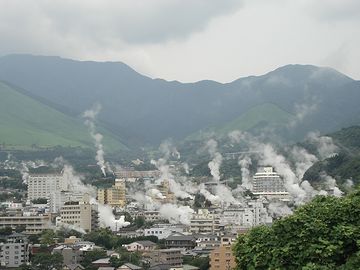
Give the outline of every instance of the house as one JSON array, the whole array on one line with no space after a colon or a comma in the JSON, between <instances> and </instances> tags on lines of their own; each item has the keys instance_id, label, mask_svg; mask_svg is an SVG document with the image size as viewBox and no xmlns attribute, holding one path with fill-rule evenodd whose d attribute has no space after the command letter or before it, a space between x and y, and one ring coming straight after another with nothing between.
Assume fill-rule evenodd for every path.
<instances>
[{"instance_id":1,"label":"house","mask_svg":"<svg viewBox=\"0 0 360 270\"><path fill-rule=\"evenodd\" d=\"M171 235L165 239L165 247L168 248L176 248L193 249L196 245L196 239L194 236L190 235L185 235L181 233L180 233L171 234Z\"/></svg>"},{"instance_id":2,"label":"house","mask_svg":"<svg viewBox=\"0 0 360 270\"><path fill-rule=\"evenodd\" d=\"M108 256L107 258L103 258L93 261L92 264L93 266L98 268L101 267L111 267L110 263L110 259Z\"/></svg>"},{"instance_id":3,"label":"house","mask_svg":"<svg viewBox=\"0 0 360 270\"><path fill-rule=\"evenodd\" d=\"M142 270L143 268L139 266L129 263L127 263L117 268L117 270Z\"/></svg>"},{"instance_id":4,"label":"house","mask_svg":"<svg viewBox=\"0 0 360 270\"><path fill-rule=\"evenodd\" d=\"M82 265L78 264L67 264L69 265L64 265L62 269L63 270L83 270L85 269Z\"/></svg>"},{"instance_id":5,"label":"house","mask_svg":"<svg viewBox=\"0 0 360 270\"><path fill-rule=\"evenodd\" d=\"M150 241L144 240L146 241L138 241L131 243L127 245L123 245L127 250L132 252L133 251L140 251L138 252L150 251L154 250L156 248L156 244Z\"/></svg>"},{"instance_id":6,"label":"house","mask_svg":"<svg viewBox=\"0 0 360 270\"><path fill-rule=\"evenodd\" d=\"M148 261L149 262L151 267L157 265L163 265L165 264L170 265L173 267L177 267L182 266L183 256L181 253L182 249L178 249L173 248L169 249L160 249L154 250L145 255L144 258L147 257Z\"/></svg>"}]
</instances>

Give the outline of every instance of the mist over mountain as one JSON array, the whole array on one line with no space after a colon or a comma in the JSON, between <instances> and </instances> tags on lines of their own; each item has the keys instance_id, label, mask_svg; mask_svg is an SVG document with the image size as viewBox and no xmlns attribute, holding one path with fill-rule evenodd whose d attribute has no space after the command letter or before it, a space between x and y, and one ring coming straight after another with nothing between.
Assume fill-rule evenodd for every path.
<instances>
[{"instance_id":1,"label":"mist over mountain","mask_svg":"<svg viewBox=\"0 0 360 270\"><path fill-rule=\"evenodd\" d=\"M8 55L0 58L0 79L24 90L24 94L71 117L76 117L95 103L101 104L103 109L98 117L103 125L130 145L156 144L169 137L176 139L192 138L199 139L199 134L209 133L222 134L234 129L240 129L252 132L271 132L288 141L301 140L309 131L318 130L323 133L331 132L344 127L360 123L360 107L357 103L360 99L360 83L332 69L306 65L287 65L261 76L250 76L225 84L212 81L201 81L193 83L183 83L149 78L138 73L125 64L118 62L105 62L77 61L55 57L24 55Z\"/></svg>"}]
</instances>

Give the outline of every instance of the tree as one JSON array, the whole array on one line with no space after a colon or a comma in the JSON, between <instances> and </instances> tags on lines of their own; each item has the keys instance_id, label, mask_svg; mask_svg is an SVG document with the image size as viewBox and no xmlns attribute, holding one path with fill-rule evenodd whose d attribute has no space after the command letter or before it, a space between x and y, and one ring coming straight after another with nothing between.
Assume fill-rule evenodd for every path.
<instances>
[{"instance_id":1,"label":"tree","mask_svg":"<svg viewBox=\"0 0 360 270\"><path fill-rule=\"evenodd\" d=\"M34 255L32 259L32 264L34 269L39 270L44 270L61 269L61 267L63 263L63 256L59 253L50 254L46 253L39 253L35 255Z\"/></svg>"},{"instance_id":2,"label":"tree","mask_svg":"<svg viewBox=\"0 0 360 270\"><path fill-rule=\"evenodd\" d=\"M47 204L48 201L47 198L36 198L38 199L33 199L31 202L34 204Z\"/></svg>"},{"instance_id":3,"label":"tree","mask_svg":"<svg viewBox=\"0 0 360 270\"><path fill-rule=\"evenodd\" d=\"M318 196L311 202L299 208L290 216L274 222L271 227L263 226L255 227L244 235L240 235L235 246L234 251L237 263L237 269L347 269L355 269L351 267L360 261L359 253L360 249L360 189L354 193L342 198Z\"/></svg>"},{"instance_id":4,"label":"tree","mask_svg":"<svg viewBox=\"0 0 360 270\"><path fill-rule=\"evenodd\" d=\"M45 230L42 234L40 239L40 243L46 245L50 245L55 243L56 235L56 234L53 230L49 229L47 230Z\"/></svg>"},{"instance_id":5,"label":"tree","mask_svg":"<svg viewBox=\"0 0 360 270\"><path fill-rule=\"evenodd\" d=\"M85 267L85 269L91 269L91 263L96 260L103 258L105 258L107 255L105 250L99 249L94 249L94 250L87 252L86 252L83 260L81 263L81 265Z\"/></svg>"}]
</instances>

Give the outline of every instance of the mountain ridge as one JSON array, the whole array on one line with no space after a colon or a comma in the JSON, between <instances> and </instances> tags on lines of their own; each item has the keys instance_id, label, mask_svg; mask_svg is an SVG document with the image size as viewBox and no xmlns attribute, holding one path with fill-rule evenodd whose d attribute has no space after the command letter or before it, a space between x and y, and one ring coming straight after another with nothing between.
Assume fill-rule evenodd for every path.
<instances>
[{"instance_id":1,"label":"mountain ridge","mask_svg":"<svg viewBox=\"0 0 360 270\"><path fill-rule=\"evenodd\" d=\"M70 60L56 57L18 55L12 56L0 57L0 79L8 82L62 107L65 113L79 114L96 103L103 104L103 110L99 118L113 132L136 145L157 144L166 138L183 139L197 131L230 123L252 108L265 103L272 103L281 109L294 115L300 114L300 108L306 110L305 106L315 108L287 133L287 139L294 141L301 139L307 132L316 128L325 133L353 124L360 124L360 111L355 101L360 99L360 83L333 69L317 67L312 65L287 65L259 76L250 76L238 79L228 83L222 83L210 80L187 83L150 78L141 74L122 62L103 62ZM286 129L290 123L285 123L280 129Z\"/></svg>"}]
</instances>

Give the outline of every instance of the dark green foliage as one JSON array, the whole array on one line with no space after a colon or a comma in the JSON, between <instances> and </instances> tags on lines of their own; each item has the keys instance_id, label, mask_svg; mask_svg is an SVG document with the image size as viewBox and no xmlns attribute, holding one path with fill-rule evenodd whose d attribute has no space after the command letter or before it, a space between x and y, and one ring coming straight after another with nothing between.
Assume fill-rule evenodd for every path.
<instances>
[{"instance_id":1,"label":"dark green foliage","mask_svg":"<svg viewBox=\"0 0 360 270\"><path fill-rule=\"evenodd\" d=\"M55 232L53 230L49 229L48 230L44 230L41 235L40 239L40 243L46 245L50 245L55 243L56 241L57 236Z\"/></svg>"},{"instance_id":2,"label":"dark green foliage","mask_svg":"<svg viewBox=\"0 0 360 270\"><path fill-rule=\"evenodd\" d=\"M318 196L311 202L297 209L293 215L277 221L270 227L263 226L255 227L249 232L239 237L234 250L237 262L237 269L352 269L350 265L354 265L360 260L359 256L360 246L360 192L359 190L343 198Z\"/></svg>"},{"instance_id":3,"label":"dark green foliage","mask_svg":"<svg viewBox=\"0 0 360 270\"><path fill-rule=\"evenodd\" d=\"M12 228L10 227L3 227L5 228L0 228L0 236L6 236L12 234Z\"/></svg>"},{"instance_id":4,"label":"dark green foliage","mask_svg":"<svg viewBox=\"0 0 360 270\"><path fill-rule=\"evenodd\" d=\"M36 198L38 199L33 199L31 202L34 204L47 204L47 199L45 198Z\"/></svg>"},{"instance_id":5,"label":"dark green foliage","mask_svg":"<svg viewBox=\"0 0 360 270\"><path fill-rule=\"evenodd\" d=\"M108 257L107 256L106 251L101 249L94 249L94 250L86 252L84 256L84 258L82 262L81 261L81 265L85 267L85 269L93 269L91 265L92 262L99 259Z\"/></svg>"},{"instance_id":6,"label":"dark green foliage","mask_svg":"<svg viewBox=\"0 0 360 270\"><path fill-rule=\"evenodd\" d=\"M113 249L120 248L123 246L122 245L131 243L135 241L148 240L153 242L156 243L158 242L158 238L154 236L144 236L132 238L123 237L113 234L110 229L101 228L101 229L94 231L93 231L89 233L84 236L84 240L94 242L96 245L104 247L107 249Z\"/></svg>"},{"instance_id":7,"label":"dark green foliage","mask_svg":"<svg viewBox=\"0 0 360 270\"><path fill-rule=\"evenodd\" d=\"M61 254L57 253L52 254L46 253L39 253L35 255L31 258L32 266L30 269L37 270L44 270L61 269L61 268L63 261L63 257Z\"/></svg>"},{"instance_id":8,"label":"dark green foliage","mask_svg":"<svg viewBox=\"0 0 360 270\"><path fill-rule=\"evenodd\" d=\"M194 257L190 256L184 256L183 259L183 264L188 264L194 266L199 267L200 270L206 270L210 268L209 259L209 257L205 257L197 256Z\"/></svg>"},{"instance_id":9,"label":"dark green foliage","mask_svg":"<svg viewBox=\"0 0 360 270\"><path fill-rule=\"evenodd\" d=\"M138 252L130 252L123 248L120 248L116 250L119 254L120 255L119 258L115 257L115 256L110 258L110 262L111 266L116 267L116 268L126 263L131 263L135 265L140 265L141 261L141 254Z\"/></svg>"}]
</instances>

